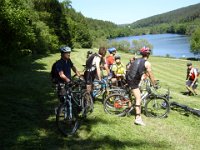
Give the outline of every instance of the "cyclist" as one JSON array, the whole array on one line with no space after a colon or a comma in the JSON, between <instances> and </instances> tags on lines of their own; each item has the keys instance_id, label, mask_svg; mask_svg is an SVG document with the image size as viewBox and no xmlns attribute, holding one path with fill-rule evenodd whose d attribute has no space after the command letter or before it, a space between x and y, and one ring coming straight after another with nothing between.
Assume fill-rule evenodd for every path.
<instances>
[{"instance_id":1,"label":"cyclist","mask_svg":"<svg viewBox=\"0 0 200 150\"><path fill-rule=\"evenodd\" d=\"M131 65L128 72L127 73L127 82L129 86L132 90L133 95L135 96L136 102L135 106L136 112L135 120L134 123L138 125L142 125L145 126L145 124L142 120L141 115L141 93L139 88L139 84L142 79L141 79L144 73L147 74L151 81L154 87L156 85L153 73L152 72L151 65L149 61L148 60L149 56L151 52L151 50L147 47L144 46L144 47L140 49L140 53L142 56L142 57L135 60Z\"/></svg>"},{"instance_id":2,"label":"cyclist","mask_svg":"<svg viewBox=\"0 0 200 150\"><path fill-rule=\"evenodd\" d=\"M65 102L64 101L64 96L66 95L66 91L65 88L64 83L67 83L71 81L71 68L75 74L76 73L79 77L80 75L80 74L77 70L75 66L73 64L70 58L71 48L67 46L63 46L59 48L61 55L60 61L59 59L56 63L55 61L55 69L53 66L51 72L55 74L54 76L56 79L56 84L58 85L58 89L57 93L61 103ZM57 114L57 111L58 107L56 107L55 110L55 114Z\"/></svg>"},{"instance_id":3,"label":"cyclist","mask_svg":"<svg viewBox=\"0 0 200 150\"><path fill-rule=\"evenodd\" d=\"M196 89L198 84L198 73L197 69L192 66L192 63L187 63L187 68L188 66L187 70L186 85L186 87L188 91L188 95L197 95Z\"/></svg>"},{"instance_id":4,"label":"cyclist","mask_svg":"<svg viewBox=\"0 0 200 150\"><path fill-rule=\"evenodd\" d=\"M58 79L60 83L70 82L71 80L71 70L72 68L73 72L79 76L80 76L80 74L77 70L70 58L71 48L67 46L64 46L60 48L61 56L60 60L57 61L56 66L56 70L58 74Z\"/></svg>"},{"instance_id":5,"label":"cyclist","mask_svg":"<svg viewBox=\"0 0 200 150\"><path fill-rule=\"evenodd\" d=\"M122 86L122 83L120 82L123 82L125 78L125 71L126 73L124 65L121 63L121 58L118 54L116 57L115 55L115 62L112 66L112 69L111 69L113 73L113 78L111 79L113 84L117 86Z\"/></svg>"},{"instance_id":6,"label":"cyclist","mask_svg":"<svg viewBox=\"0 0 200 150\"><path fill-rule=\"evenodd\" d=\"M134 62L136 58L134 57L130 58L130 59L126 66L126 70L129 70L130 65Z\"/></svg>"},{"instance_id":7,"label":"cyclist","mask_svg":"<svg viewBox=\"0 0 200 150\"><path fill-rule=\"evenodd\" d=\"M87 91L91 93L92 92L92 88L93 82L95 78L95 77L99 80L101 81L102 80L101 71L101 64L102 62L105 66L106 69L106 65L104 57L105 57L106 53L106 48L104 47L100 47L97 55L97 53L91 55L86 62L86 71L84 73L84 79L85 77Z\"/></svg>"},{"instance_id":8,"label":"cyclist","mask_svg":"<svg viewBox=\"0 0 200 150\"><path fill-rule=\"evenodd\" d=\"M108 67L111 71L111 66L112 66L115 60L114 56L116 55L116 48L112 47L108 49L109 54L110 53L106 58L106 62L108 66Z\"/></svg>"}]
</instances>

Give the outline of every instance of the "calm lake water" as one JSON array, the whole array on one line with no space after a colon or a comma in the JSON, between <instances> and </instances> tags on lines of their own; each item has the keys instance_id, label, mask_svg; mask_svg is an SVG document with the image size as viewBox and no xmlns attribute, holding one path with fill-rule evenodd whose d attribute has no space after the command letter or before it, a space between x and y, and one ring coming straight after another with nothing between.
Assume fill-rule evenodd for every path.
<instances>
[{"instance_id":1,"label":"calm lake water","mask_svg":"<svg viewBox=\"0 0 200 150\"><path fill-rule=\"evenodd\" d=\"M153 55L156 56L164 56L168 55L172 57L180 58L184 58L195 57L193 53L190 52L190 48L189 37L184 35L174 34L156 34L154 35L144 35L138 36L122 37L114 39L114 40L119 41L125 40L130 42L130 44L132 44L132 40L146 39L147 40L153 45Z\"/></svg>"}]
</instances>

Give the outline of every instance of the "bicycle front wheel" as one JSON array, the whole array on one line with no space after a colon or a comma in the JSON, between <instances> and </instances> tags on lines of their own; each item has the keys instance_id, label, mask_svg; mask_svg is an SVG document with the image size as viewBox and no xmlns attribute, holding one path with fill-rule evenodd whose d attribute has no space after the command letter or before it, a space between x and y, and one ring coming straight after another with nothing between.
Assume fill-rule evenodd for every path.
<instances>
[{"instance_id":1,"label":"bicycle front wheel","mask_svg":"<svg viewBox=\"0 0 200 150\"><path fill-rule=\"evenodd\" d=\"M170 105L168 100L164 97L160 96L155 96L157 97L149 98L148 98L145 104L145 112L146 116L151 117L159 118L163 118L166 117L170 110Z\"/></svg>"},{"instance_id":2,"label":"bicycle front wheel","mask_svg":"<svg viewBox=\"0 0 200 150\"><path fill-rule=\"evenodd\" d=\"M107 97L104 101L104 111L107 113L112 114L110 115L122 116L126 115L126 110L130 108L131 106L131 102L129 98L127 98L124 96L120 94L115 93L117 94L112 94Z\"/></svg>"},{"instance_id":3,"label":"bicycle front wheel","mask_svg":"<svg viewBox=\"0 0 200 150\"><path fill-rule=\"evenodd\" d=\"M79 124L78 116L74 113L72 112L74 111L70 112L68 108L69 108L66 103L64 103L60 105L57 111L56 118L56 123L59 130L63 135L68 136L66 135L71 135L75 133L77 131Z\"/></svg>"},{"instance_id":4,"label":"bicycle front wheel","mask_svg":"<svg viewBox=\"0 0 200 150\"><path fill-rule=\"evenodd\" d=\"M92 97L90 93L86 92L82 95L82 116L85 117L89 114L93 112L94 106Z\"/></svg>"}]
</instances>

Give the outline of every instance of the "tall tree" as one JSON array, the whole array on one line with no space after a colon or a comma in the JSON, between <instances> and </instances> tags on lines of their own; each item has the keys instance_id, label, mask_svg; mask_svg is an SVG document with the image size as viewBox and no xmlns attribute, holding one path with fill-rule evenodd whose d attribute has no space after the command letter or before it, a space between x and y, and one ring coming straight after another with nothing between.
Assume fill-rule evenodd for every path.
<instances>
[{"instance_id":1,"label":"tall tree","mask_svg":"<svg viewBox=\"0 0 200 150\"><path fill-rule=\"evenodd\" d=\"M200 28L197 28L193 34L192 33L191 40L191 52L197 55L200 54Z\"/></svg>"}]
</instances>

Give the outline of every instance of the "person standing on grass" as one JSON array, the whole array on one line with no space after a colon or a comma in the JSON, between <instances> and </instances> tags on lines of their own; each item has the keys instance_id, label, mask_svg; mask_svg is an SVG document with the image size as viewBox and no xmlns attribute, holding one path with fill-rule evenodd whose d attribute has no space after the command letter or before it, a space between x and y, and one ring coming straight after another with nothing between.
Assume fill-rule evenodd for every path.
<instances>
[{"instance_id":1,"label":"person standing on grass","mask_svg":"<svg viewBox=\"0 0 200 150\"><path fill-rule=\"evenodd\" d=\"M135 108L136 112L135 119L134 123L138 125L146 126L142 119L141 116L141 93L139 87L139 85L142 79L143 74L145 74L146 73L150 79L154 87L156 86L156 84L153 73L152 72L151 65L149 61L148 60L149 56L151 52L151 51L148 47L144 47L140 49L140 53L142 56L141 58L137 58L131 65L129 68L129 71L127 72L126 79L129 86L132 90L132 92L135 97L136 102L135 104Z\"/></svg>"},{"instance_id":2,"label":"person standing on grass","mask_svg":"<svg viewBox=\"0 0 200 150\"><path fill-rule=\"evenodd\" d=\"M192 66L192 63L187 63L187 70L186 83L186 87L188 91L188 95L197 95L196 89L198 85L198 78L199 74L197 69Z\"/></svg>"},{"instance_id":3,"label":"person standing on grass","mask_svg":"<svg viewBox=\"0 0 200 150\"><path fill-rule=\"evenodd\" d=\"M104 58L106 54L106 50L107 51L105 47L100 47L97 55L97 53L92 54L87 60L86 63L86 71L84 73L84 78L86 82L86 87L88 92L91 93L92 93L93 87L92 87L94 79L96 78L101 81L102 80L101 69L101 64L104 64L105 68L107 68L107 63L106 65L105 60Z\"/></svg>"},{"instance_id":4,"label":"person standing on grass","mask_svg":"<svg viewBox=\"0 0 200 150\"><path fill-rule=\"evenodd\" d=\"M66 90L64 84L65 83L69 83L71 80L71 70L73 70L73 71L76 75L80 76L80 74L77 70L70 58L71 48L67 46L62 46L60 49L61 56L60 60L57 61L53 64L51 73L54 77L54 80L57 85L58 85L58 89L57 93L60 101L62 104L64 101L64 97L66 94ZM56 107L55 110L55 114L57 114L57 111L58 107Z\"/></svg>"}]
</instances>

